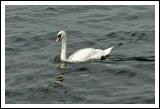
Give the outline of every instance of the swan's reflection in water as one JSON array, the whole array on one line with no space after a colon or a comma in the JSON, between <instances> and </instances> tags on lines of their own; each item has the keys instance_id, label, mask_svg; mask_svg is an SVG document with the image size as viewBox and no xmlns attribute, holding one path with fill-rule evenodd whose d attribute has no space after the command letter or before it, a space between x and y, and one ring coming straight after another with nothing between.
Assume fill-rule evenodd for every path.
<instances>
[{"instance_id":1,"label":"swan's reflection in water","mask_svg":"<svg viewBox=\"0 0 160 109\"><path fill-rule=\"evenodd\" d=\"M64 76L65 75L59 75L54 83L55 83L54 87L59 87L63 86Z\"/></svg>"},{"instance_id":2,"label":"swan's reflection in water","mask_svg":"<svg viewBox=\"0 0 160 109\"><path fill-rule=\"evenodd\" d=\"M60 64L60 68L65 70L65 69L69 68L67 66L67 62L61 62Z\"/></svg>"},{"instance_id":3,"label":"swan's reflection in water","mask_svg":"<svg viewBox=\"0 0 160 109\"><path fill-rule=\"evenodd\" d=\"M66 71L68 67L67 68L67 63L66 62L62 62L61 64L60 62L60 68L62 71L58 76L56 79L57 80L53 83L55 83L54 87L59 87L63 86L64 76L64 75L66 72L64 71Z\"/></svg>"}]
</instances>

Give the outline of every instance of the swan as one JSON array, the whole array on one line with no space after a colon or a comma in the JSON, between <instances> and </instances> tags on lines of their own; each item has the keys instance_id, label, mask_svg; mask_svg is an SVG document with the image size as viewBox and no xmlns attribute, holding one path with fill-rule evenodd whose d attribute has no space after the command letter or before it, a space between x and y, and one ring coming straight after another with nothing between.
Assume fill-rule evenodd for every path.
<instances>
[{"instance_id":1,"label":"swan","mask_svg":"<svg viewBox=\"0 0 160 109\"><path fill-rule=\"evenodd\" d=\"M61 55L60 57L61 61L66 62L85 62L91 60L103 59L104 57L108 56L114 46L113 46L109 48L104 50L92 48L85 48L77 51L67 58L66 56L67 42L67 35L65 31L60 31L57 33L57 37L56 41L57 41L61 40L62 42L61 51Z\"/></svg>"}]
</instances>

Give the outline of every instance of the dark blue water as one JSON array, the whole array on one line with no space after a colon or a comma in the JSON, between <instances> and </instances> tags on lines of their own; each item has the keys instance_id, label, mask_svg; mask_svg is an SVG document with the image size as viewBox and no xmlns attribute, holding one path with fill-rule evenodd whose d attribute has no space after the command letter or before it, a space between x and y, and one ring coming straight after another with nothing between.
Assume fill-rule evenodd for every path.
<instances>
[{"instance_id":1,"label":"dark blue water","mask_svg":"<svg viewBox=\"0 0 160 109\"><path fill-rule=\"evenodd\" d=\"M13 6L9 5L5 7L5 33L5 93L5 97L6 103L65 103L87 103L124 104L128 103L143 104L151 104L155 103L155 41L155 19L154 17L155 13L154 6L77 6ZM55 41L57 32L61 30L66 30L68 36L67 55L68 56L80 49L89 47L96 48L105 49L111 46L116 46L111 53L110 57L104 60L92 62L72 64L68 64L66 69L60 69L61 62L59 60L61 43Z\"/></svg>"}]
</instances>

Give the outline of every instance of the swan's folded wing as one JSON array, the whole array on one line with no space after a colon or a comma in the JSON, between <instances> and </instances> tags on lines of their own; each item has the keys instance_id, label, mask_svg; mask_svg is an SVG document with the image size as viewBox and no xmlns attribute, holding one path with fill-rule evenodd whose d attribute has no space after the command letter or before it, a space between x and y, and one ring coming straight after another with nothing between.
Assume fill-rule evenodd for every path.
<instances>
[{"instance_id":1,"label":"swan's folded wing","mask_svg":"<svg viewBox=\"0 0 160 109\"><path fill-rule=\"evenodd\" d=\"M67 60L69 62L82 62L88 60L90 56L91 56L94 51L94 49L92 48L84 48L86 49L82 49L72 54Z\"/></svg>"},{"instance_id":2,"label":"swan's folded wing","mask_svg":"<svg viewBox=\"0 0 160 109\"><path fill-rule=\"evenodd\" d=\"M103 50L99 49L94 49L93 53L92 54L89 58L90 60L99 59L103 56L105 56L105 52Z\"/></svg>"}]
</instances>

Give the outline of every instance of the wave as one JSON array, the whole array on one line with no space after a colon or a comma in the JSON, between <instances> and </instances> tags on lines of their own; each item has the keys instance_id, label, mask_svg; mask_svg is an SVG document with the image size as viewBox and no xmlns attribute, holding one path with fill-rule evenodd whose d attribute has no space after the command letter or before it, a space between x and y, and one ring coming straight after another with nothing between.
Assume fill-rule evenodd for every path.
<instances>
[{"instance_id":1,"label":"wave","mask_svg":"<svg viewBox=\"0 0 160 109\"><path fill-rule=\"evenodd\" d=\"M128 57L120 56L116 56L116 58L112 60L119 61L132 61L130 60L138 61L142 61L151 62L155 61L155 56L138 56ZM114 57L113 56L113 58L114 58Z\"/></svg>"}]
</instances>

